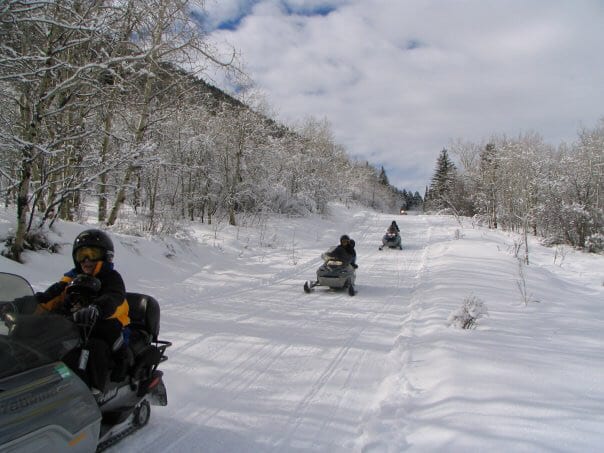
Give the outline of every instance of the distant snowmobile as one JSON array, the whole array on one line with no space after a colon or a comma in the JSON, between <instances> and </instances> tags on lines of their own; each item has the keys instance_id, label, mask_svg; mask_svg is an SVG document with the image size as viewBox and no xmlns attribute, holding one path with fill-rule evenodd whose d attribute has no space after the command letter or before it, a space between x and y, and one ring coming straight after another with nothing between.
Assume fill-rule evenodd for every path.
<instances>
[{"instance_id":1,"label":"distant snowmobile","mask_svg":"<svg viewBox=\"0 0 604 453\"><path fill-rule=\"evenodd\" d=\"M377 248L382 251L384 247L393 248L397 248L402 251L402 242L400 234L396 230L389 229L384 235L382 239L382 245Z\"/></svg>"},{"instance_id":2,"label":"distant snowmobile","mask_svg":"<svg viewBox=\"0 0 604 453\"><path fill-rule=\"evenodd\" d=\"M334 249L337 247L333 247L321 255L324 262L318 269L316 273L318 279L312 282L306 281L303 286L305 293L310 293L316 286L325 286L331 289L347 289L350 296L354 296L356 292L354 285L355 283L355 269L351 263L350 258L341 256L334 256Z\"/></svg>"},{"instance_id":3,"label":"distant snowmobile","mask_svg":"<svg viewBox=\"0 0 604 453\"><path fill-rule=\"evenodd\" d=\"M4 323L0 325L0 425L0 451L23 452L39 451L42 444L45 451L54 452L70 451L87 452L102 451L148 423L150 416L150 405L167 406L167 394L158 365L168 359L164 352L172 343L158 340L160 316L159 304L153 297L136 293L127 293L131 319L129 342L123 377L116 382L108 382L104 393L95 395L73 370L60 360L75 348L80 348L80 369L85 369L86 327L77 325L64 316L55 314L32 315L36 303L30 283L15 274L0 273L0 316Z\"/></svg>"}]
</instances>

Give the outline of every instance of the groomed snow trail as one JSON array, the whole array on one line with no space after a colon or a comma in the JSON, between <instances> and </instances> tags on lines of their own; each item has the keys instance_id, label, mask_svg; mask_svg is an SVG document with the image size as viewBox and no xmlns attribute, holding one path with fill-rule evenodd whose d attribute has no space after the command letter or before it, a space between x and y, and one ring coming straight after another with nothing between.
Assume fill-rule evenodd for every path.
<instances>
[{"instance_id":1,"label":"groomed snow trail","mask_svg":"<svg viewBox=\"0 0 604 453\"><path fill-rule=\"evenodd\" d=\"M372 432L380 431L380 424L390 423L381 401L393 392L401 393L401 399L411 396L404 380L404 368L410 361L409 349L413 335L413 321L421 310L421 296L416 292L423 275L427 247L433 235L429 217L397 216L403 240L403 250L389 249L378 251L382 234L394 217L385 215L371 216L356 217L349 232L356 241L358 254L357 295L351 297L345 292L336 292L319 287L310 295L302 291L303 281L313 279L322 250L317 249L311 258L268 279L268 284L246 284L245 278L203 296L194 296L199 286L194 277L176 284L172 291L181 291L184 300L164 302L162 309L162 337L175 343L168 351L169 359L163 366L170 405L154 410L149 426L115 446L112 451L179 452L199 451L206 452L315 452L383 451L388 446L372 443ZM170 376L187 377L188 385L174 388ZM401 439L389 439L388 445L403 447L406 441L401 433ZM403 423L398 418L391 423Z\"/></svg>"}]
</instances>

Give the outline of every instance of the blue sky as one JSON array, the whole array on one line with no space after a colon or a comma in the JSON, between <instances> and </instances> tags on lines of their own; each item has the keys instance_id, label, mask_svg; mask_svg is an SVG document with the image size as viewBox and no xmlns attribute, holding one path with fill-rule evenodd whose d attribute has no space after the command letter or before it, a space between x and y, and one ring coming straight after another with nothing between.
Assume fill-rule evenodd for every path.
<instances>
[{"instance_id":1,"label":"blue sky","mask_svg":"<svg viewBox=\"0 0 604 453\"><path fill-rule=\"evenodd\" d=\"M330 121L337 142L343 145L351 156L384 166L391 182L401 188L422 191L431 178L439 151L457 139L481 143L494 134L514 136L527 131L537 131L551 144L575 141L579 128L595 126L604 115L604 26L604 0L505 0L206 0L198 13L212 43L227 54L233 47L240 54L245 70L263 93L278 119L289 125L311 116ZM214 83L227 91L232 87L218 74L209 74Z\"/></svg>"}]
</instances>

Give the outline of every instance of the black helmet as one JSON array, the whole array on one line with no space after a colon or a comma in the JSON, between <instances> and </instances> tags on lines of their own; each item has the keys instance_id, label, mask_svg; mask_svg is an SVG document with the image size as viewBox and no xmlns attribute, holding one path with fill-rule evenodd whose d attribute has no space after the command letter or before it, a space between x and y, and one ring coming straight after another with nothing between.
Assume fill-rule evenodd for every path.
<instances>
[{"instance_id":1,"label":"black helmet","mask_svg":"<svg viewBox=\"0 0 604 453\"><path fill-rule=\"evenodd\" d=\"M72 258L77 267L76 254L77 250L84 247L96 247L102 249L104 252L103 261L112 262L114 255L114 245L108 234L101 230L97 229L90 229L82 232L75 238L72 251Z\"/></svg>"},{"instance_id":2,"label":"black helmet","mask_svg":"<svg viewBox=\"0 0 604 453\"><path fill-rule=\"evenodd\" d=\"M347 235L342 235L340 238L340 242L345 241L343 240L350 241L350 237Z\"/></svg>"}]
</instances>

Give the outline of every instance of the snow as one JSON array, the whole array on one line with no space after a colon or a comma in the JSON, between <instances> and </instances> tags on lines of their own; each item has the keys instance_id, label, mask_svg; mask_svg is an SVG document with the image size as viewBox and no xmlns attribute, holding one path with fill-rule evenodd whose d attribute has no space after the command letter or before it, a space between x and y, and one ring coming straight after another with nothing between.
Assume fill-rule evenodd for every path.
<instances>
[{"instance_id":1,"label":"snow","mask_svg":"<svg viewBox=\"0 0 604 453\"><path fill-rule=\"evenodd\" d=\"M545 248L532 238L529 251L530 265L521 267L514 251L518 236L471 226L470 220L443 216L381 214L364 209L333 205L330 216L302 218L272 217L252 226L238 227L191 223L180 237L150 238L112 234L116 247L116 268L123 274L128 290L152 294L162 305L161 339L173 342L163 368L169 403L167 407L154 407L149 425L108 450L115 452L297 452L554 451L600 451L604 442L604 296L604 257L564 248ZM345 232L356 240L358 257L357 296L317 287L311 295L302 291L304 280L313 280L323 252ZM37 290L43 290L71 266L70 245L76 234L87 226L59 222L52 238L65 245L60 254L26 252L24 266L0 257L0 271L15 272L29 279ZM471 298L481 301L488 312L476 321L476 329L466 330L450 325L447 319ZM378 250L384 230L395 219L401 229L404 250ZM0 207L0 231L5 232L12 224L15 213Z\"/></svg>"}]
</instances>

